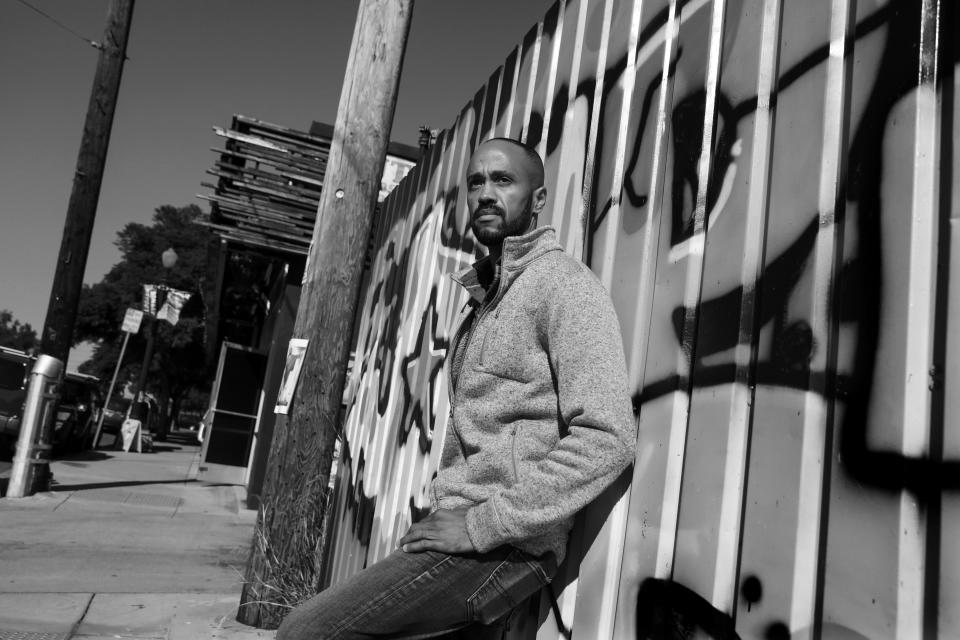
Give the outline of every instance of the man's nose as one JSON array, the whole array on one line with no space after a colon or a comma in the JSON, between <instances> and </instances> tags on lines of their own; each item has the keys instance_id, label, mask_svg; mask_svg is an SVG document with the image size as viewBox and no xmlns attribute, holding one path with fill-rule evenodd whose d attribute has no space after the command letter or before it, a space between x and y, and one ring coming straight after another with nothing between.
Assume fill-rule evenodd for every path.
<instances>
[{"instance_id":1,"label":"man's nose","mask_svg":"<svg viewBox=\"0 0 960 640\"><path fill-rule=\"evenodd\" d=\"M495 197L492 189L489 182L484 182L481 186L478 195L478 201L482 203L487 202L491 202L495 201Z\"/></svg>"}]
</instances>

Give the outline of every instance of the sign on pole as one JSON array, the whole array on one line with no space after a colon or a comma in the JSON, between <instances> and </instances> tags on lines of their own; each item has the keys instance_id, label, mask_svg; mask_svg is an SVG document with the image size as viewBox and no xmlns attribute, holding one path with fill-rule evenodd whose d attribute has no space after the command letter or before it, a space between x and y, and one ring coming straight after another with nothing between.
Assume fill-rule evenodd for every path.
<instances>
[{"instance_id":1,"label":"sign on pole","mask_svg":"<svg viewBox=\"0 0 960 640\"><path fill-rule=\"evenodd\" d=\"M100 414L93 442L93 447L96 448L98 444L107 407L108 407L114 389L130 336L138 332L144 315L143 311L131 308L127 308L121 329L124 334L124 338L119 356L106 397L103 408L100 410Z\"/></svg>"},{"instance_id":2,"label":"sign on pole","mask_svg":"<svg viewBox=\"0 0 960 640\"><path fill-rule=\"evenodd\" d=\"M144 314L143 311L131 308L127 308L121 329L125 332L136 334L139 330L142 320Z\"/></svg>"}]
</instances>

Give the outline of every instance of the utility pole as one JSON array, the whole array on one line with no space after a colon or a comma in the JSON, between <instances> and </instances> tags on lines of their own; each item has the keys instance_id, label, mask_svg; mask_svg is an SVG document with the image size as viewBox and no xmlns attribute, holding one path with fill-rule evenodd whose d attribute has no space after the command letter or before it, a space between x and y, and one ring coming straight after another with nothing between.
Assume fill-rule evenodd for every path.
<instances>
[{"instance_id":1,"label":"utility pole","mask_svg":"<svg viewBox=\"0 0 960 640\"><path fill-rule=\"evenodd\" d=\"M134 0L111 0L108 10L107 25L100 47L100 53L84 127L57 265L42 334L41 351L66 364L73 337L73 333L102 179L103 172L126 52L133 10Z\"/></svg>"},{"instance_id":2,"label":"utility pole","mask_svg":"<svg viewBox=\"0 0 960 640\"><path fill-rule=\"evenodd\" d=\"M324 533L330 498L327 487L336 438L355 310L358 303L364 255L372 223L392 123L401 68L414 0L360 0L359 8L297 314L293 337L309 339L297 391L287 417L277 417L263 494L237 620L266 629L277 626L290 605L319 589L323 574Z\"/></svg>"},{"instance_id":3,"label":"utility pole","mask_svg":"<svg viewBox=\"0 0 960 640\"><path fill-rule=\"evenodd\" d=\"M41 352L60 361L65 370L73 338L73 333L99 195L130 29L134 0L111 0L108 10L107 21L88 107L64 229L41 339ZM46 489L49 478L49 452L46 458L39 459L31 481L30 494ZM42 450L51 443L50 421L44 421L35 441Z\"/></svg>"}]
</instances>

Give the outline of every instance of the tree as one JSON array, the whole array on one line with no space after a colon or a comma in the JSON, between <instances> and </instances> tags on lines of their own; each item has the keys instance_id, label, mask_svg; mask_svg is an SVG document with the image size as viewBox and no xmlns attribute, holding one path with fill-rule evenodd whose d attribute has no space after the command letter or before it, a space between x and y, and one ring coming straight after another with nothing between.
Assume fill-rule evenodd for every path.
<instances>
[{"instance_id":1,"label":"tree","mask_svg":"<svg viewBox=\"0 0 960 640\"><path fill-rule=\"evenodd\" d=\"M165 205L155 209L152 226L129 222L119 233L116 242L122 257L98 283L83 286L74 338L77 342L88 340L95 343L92 357L80 365L79 370L109 381L116 365L122 339L121 324L127 308L141 308L143 284L163 284L195 294L182 309L180 320L175 327L163 322L158 326L156 343L150 364L146 390L158 398L161 416L176 416L183 398L191 391L204 391L209 387L210 373L205 357L204 292L208 245L212 236L208 230L194 222L202 213L198 206L177 207ZM131 336L118 379L118 388L135 379L140 369L150 320L145 320L138 335ZM176 265L168 271L162 266L161 253L171 246L179 256Z\"/></svg>"},{"instance_id":2,"label":"tree","mask_svg":"<svg viewBox=\"0 0 960 640\"><path fill-rule=\"evenodd\" d=\"M36 332L29 323L22 323L18 320L14 319L12 313L8 310L0 310L0 346L3 346L24 351L28 351L32 349L37 341L37 336Z\"/></svg>"}]
</instances>

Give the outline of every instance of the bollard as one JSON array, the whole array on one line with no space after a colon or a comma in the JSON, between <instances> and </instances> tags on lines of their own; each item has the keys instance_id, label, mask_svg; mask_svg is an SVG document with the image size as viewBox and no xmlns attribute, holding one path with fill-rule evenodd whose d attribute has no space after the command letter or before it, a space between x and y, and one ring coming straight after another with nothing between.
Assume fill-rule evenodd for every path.
<instances>
[{"instance_id":1,"label":"bollard","mask_svg":"<svg viewBox=\"0 0 960 640\"><path fill-rule=\"evenodd\" d=\"M46 478L38 478L38 473L47 473L51 446L49 442L50 427L58 398L58 386L64 364L58 359L45 355L40 355L31 372L16 451L7 490L6 497L15 498L24 497L35 493L38 479L46 483Z\"/></svg>"}]
</instances>

